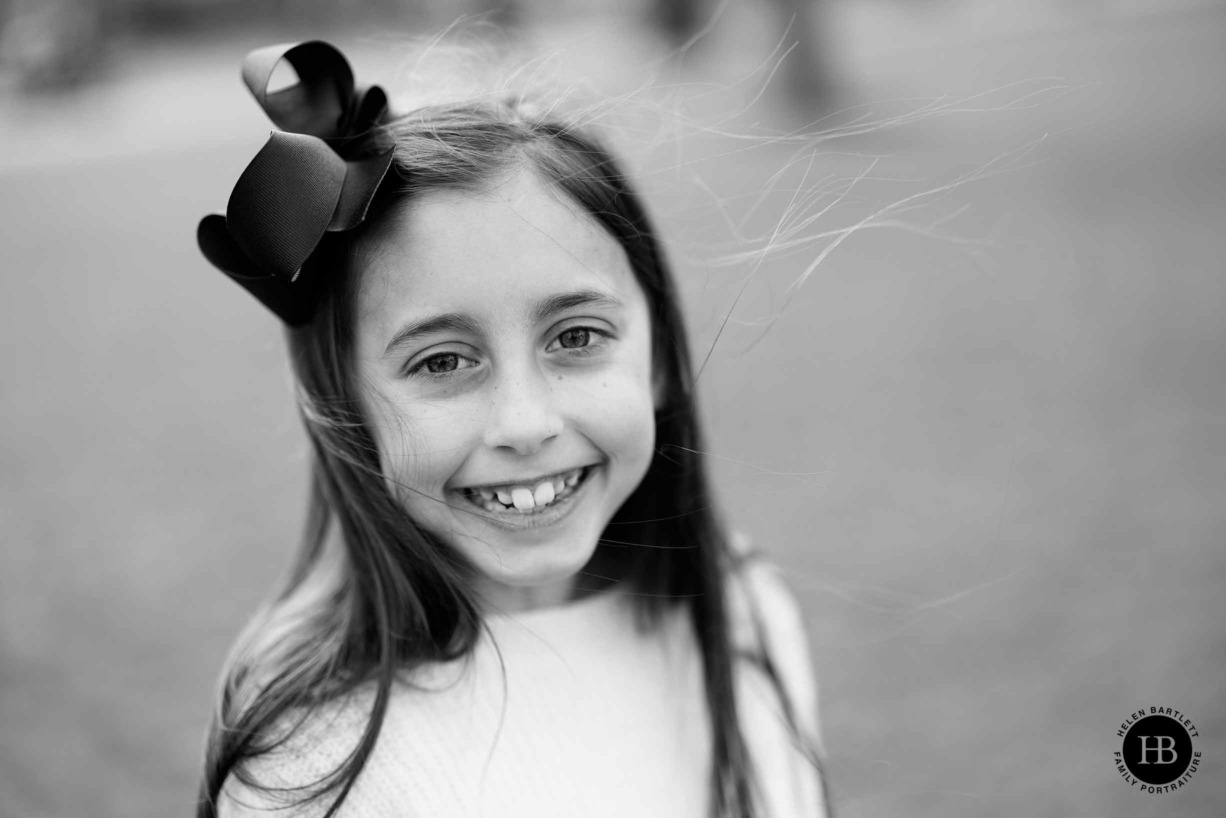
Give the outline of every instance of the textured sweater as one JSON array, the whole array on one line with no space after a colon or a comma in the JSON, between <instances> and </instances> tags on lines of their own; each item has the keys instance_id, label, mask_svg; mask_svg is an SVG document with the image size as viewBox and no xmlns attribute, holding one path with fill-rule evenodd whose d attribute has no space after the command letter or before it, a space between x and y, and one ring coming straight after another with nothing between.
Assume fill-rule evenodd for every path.
<instances>
[{"instance_id":1,"label":"textured sweater","mask_svg":"<svg viewBox=\"0 0 1226 818\"><path fill-rule=\"evenodd\" d=\"M702 686L701 657L686 605L669 610L656 630L639 630L627 594L615 589L555 608L487 618L488 629L469 658L421 669L410 684L395 686L378 743L339 813L346 818L425 816L432 818L577 818L706 818L710 800L711 730ZM801 728L817 744L816 692L799 610L774 568L761 560L751 560L730 583L734 644L751 652L764 636ZM823 815L819 776L794 746L784 720L781 700L759 666L742 657L736 660L736 685L741 721L762 795L760 813L775 818ZM358 742L372 697L367 692L315 713L284 749L247 767L263 785L304 786L335 768ZM322 815L329 798L305 808L267 812L285 802L247 789L231 777L222 792L222 817ZM753 605L762 629L754 628L748 612Z\"/></svg>"}]
</instances>

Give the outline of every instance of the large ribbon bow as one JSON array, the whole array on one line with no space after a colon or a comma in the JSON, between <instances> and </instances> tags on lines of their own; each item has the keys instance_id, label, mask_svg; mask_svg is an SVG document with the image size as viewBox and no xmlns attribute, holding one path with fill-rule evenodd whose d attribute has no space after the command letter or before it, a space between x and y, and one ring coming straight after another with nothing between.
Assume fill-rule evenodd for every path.
<instances>
[{"instance_id":1,"label":"large ribbon bow","mask_svg":"<svg viewBox=\"0 0 1226 818\"><path fill-rule=\"evenodd\" d=\"M338 49L320 40L271 46L249 52L242 64L242 78L260 106L278 128L243 172L230 195L225 216L209 215L200 222L197 233L199 248L211 263L240 284L291 327L309 322L318 285L302 268L328 232L348 231L360 225L393 160L391 147L372 154L352 156L357 139L384 120L387 110L387 96L379 86L357 88L350 65ZM298 84L270 93L267 86L281 60L289 62L300 80Z\"/></svg>"}]
</instances>

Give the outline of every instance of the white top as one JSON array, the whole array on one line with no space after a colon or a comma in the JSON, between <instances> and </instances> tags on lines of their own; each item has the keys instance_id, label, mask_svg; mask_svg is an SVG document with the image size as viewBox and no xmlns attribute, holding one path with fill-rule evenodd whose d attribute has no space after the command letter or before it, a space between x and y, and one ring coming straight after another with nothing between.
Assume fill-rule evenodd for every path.
<instances>
[{"instance_id":1,"label":"white top","mask_svg":"<svg viewBox=\"0 0 1226 818\"><path fill-rule=\"evenodd\" d=\"M576 818L708 818L712 738L702 685L700 652L684 605L666 614L656 632L638 632L627 594L614 590L558 607L486 619L489 627L468 659L431 666L415 676L415 684L395 686L377 745L339 813L346 818L425 816L432 818ZM762 814L774 818L823 815L819 775L792 745L773 686L757 667L738 659L736 679L743 728L766 803ZM798 608L773 567L752 560L732 588L734 643L745 647L757 643L744 606L750 598L757 607L772 654L803 729L817 739L816 690ZM309 783L335 768L359 739L372 694L315 714L289 748L254 762L250 768L260 782L280 786ZM221 795L221 817L323 815L328 796L304 810L265 812L284 803L252 793L230 778Z\"/></svg>"}]
</instances>

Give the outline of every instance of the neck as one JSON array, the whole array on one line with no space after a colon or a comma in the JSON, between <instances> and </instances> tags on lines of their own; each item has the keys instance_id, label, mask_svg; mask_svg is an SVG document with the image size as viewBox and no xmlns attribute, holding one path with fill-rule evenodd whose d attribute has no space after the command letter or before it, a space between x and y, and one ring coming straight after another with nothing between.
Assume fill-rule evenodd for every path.
<instances>
[{"instance_id":1,"label":"neck","mask_svg":"<svg viewBox=\"0 0 1226 818\"><path fill-rule=\"evenodd\" d=\"M558 582L542 585L521 587L489 582L483 583L479 590L487 613L519 613L562 605L572 598L574 591L574 582L572 577Z\"/></svg>"}]
</instances>

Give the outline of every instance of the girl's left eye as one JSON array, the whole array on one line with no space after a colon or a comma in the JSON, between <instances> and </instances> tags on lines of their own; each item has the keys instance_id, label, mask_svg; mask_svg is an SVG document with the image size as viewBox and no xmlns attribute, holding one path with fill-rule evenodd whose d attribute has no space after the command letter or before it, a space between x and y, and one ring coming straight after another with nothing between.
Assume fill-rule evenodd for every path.
<instances>
[{"instance_id":1,"label":"girl's left eye","mask_svg":"<svg viewBox=\"0 0 1226 818\"><path fill-rule=\"evenodd\" d=\"M408 369L408 375L441 376L445 377L458 371L470 368L478 364L465 356L452 352L434 354Z\"/></svg>"}]
</instances>

